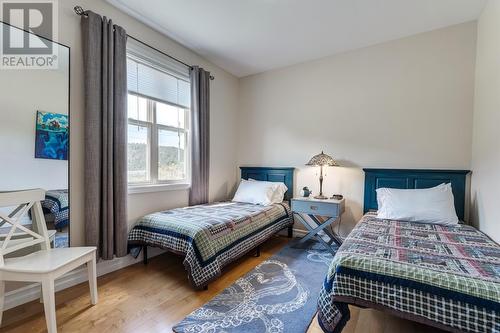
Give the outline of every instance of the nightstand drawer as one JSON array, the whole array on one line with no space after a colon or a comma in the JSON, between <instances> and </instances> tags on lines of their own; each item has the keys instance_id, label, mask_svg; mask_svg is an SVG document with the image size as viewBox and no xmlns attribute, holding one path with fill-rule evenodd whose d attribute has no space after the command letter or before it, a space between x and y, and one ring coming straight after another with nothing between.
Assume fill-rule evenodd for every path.
<instances>
[{"instance_id":1,"label":"nightstand drawer","mask_svg":"<svg viewBox=\"0 0 500 333\"><path fill-rule=\"evenodd\" d=\"M300 213L315 215L333 217L339 214L338 210L340 205L324 202L315 201L297 200L291 200L291 208L293 212Z\"/></svg>"}]
</instances>

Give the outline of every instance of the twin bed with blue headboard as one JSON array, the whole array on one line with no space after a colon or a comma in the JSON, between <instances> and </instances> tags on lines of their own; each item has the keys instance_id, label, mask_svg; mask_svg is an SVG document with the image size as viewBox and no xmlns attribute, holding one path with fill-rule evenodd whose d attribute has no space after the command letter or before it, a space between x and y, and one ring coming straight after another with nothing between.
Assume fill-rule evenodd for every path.
<instances>
[{"instance_id":1,"label":"twin bed with blue headboard","mask_svg":"<svg viewBox=\"0 0 500 333\"><path fill-rule=\"evenodd\" d=\"M334 257L324 281L318 302L318 322L325 332L340 333L350 317L349 305L372 308L451 332L498 332L500 325L500 246L484 234L473 227L463 224L450 225L382 219L377 218L377 188L413 189L434 187L443 183L451 183L457 217L465 219L467 170L419 170L365 169L364 216L344 241Z\"/></svg>"},{"instance_id":2,"label":"twin bed with blue headboard","mask_svg":"<svg viewBox=\"0 0 500 333\"><path fill-rule=\"evenodd\" d=\"M288 189L284 195L284 201L267 206L237 202L218 202L210 204L174 209L146 215L137 222L129 233L128 240L130 251L137 254L141 247L147 260L147 247L157 247L183 256L189 280L194 287L198 289L206 287L208 283L220 275L223 267L249 252L281 230L287 228L290 237L293 221L288 202L293 195L294 168L258 167L241 167L241 178L284 183Z\"/></svg>"}]
</instances>

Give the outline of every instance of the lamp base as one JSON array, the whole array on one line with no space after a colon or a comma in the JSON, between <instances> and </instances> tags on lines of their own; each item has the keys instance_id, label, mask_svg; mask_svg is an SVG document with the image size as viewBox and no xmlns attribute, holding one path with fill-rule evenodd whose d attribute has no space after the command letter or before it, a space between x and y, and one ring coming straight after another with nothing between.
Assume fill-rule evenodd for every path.
<instances>
[{"instance_id":1,"label":"lamp base","mask_svg":"<svg viewBox=\"0 0 500 333\"><path fill-rule=\"evenodd\" d=\"M316 199L324 200L328 199L328 197L323 195L318 195L313 197Z\"/></svg>"}]
</instances>

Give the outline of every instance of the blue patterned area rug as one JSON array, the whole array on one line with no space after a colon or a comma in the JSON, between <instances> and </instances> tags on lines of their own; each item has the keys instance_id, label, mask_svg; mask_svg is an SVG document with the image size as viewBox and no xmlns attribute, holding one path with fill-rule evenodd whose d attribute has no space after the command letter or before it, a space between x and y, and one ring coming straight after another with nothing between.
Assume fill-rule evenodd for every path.
<instances>
[{"instance_id":1,"label":"blue patterned area rug","mask_svg":"<svg viewBox=\"0 0 500 333\"><path fill-rule=\"evenodd\" d=\"M261 333L266 332L305 333L316 312L318 296L329 265L333 256L316 242L310 242L300 247L296 247L296 241L292 241L278 253L260 264L247 274L216 296L210 301L190 314L181 322L172 329L177 333L223 333L242 332Z\"/></svg>"}]
</instances>

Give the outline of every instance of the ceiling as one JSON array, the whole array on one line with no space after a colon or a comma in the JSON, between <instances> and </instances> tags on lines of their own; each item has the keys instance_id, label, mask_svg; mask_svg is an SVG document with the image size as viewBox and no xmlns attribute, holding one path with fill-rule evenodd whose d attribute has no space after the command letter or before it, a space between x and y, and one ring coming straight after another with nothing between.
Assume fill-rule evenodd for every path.
<instances>
[{"instance_id":1,"label":"ceiling","mask_svg":"<svg viewBox=\"0 0 500 333\"><path fill-rule=\"evenodd\" d=\"M218 66L239 77L245 76L387 41L468 21L477 19L484 5L487 0L107 0L111 4L184 45Z\"/></svg>"}]
</instances>

